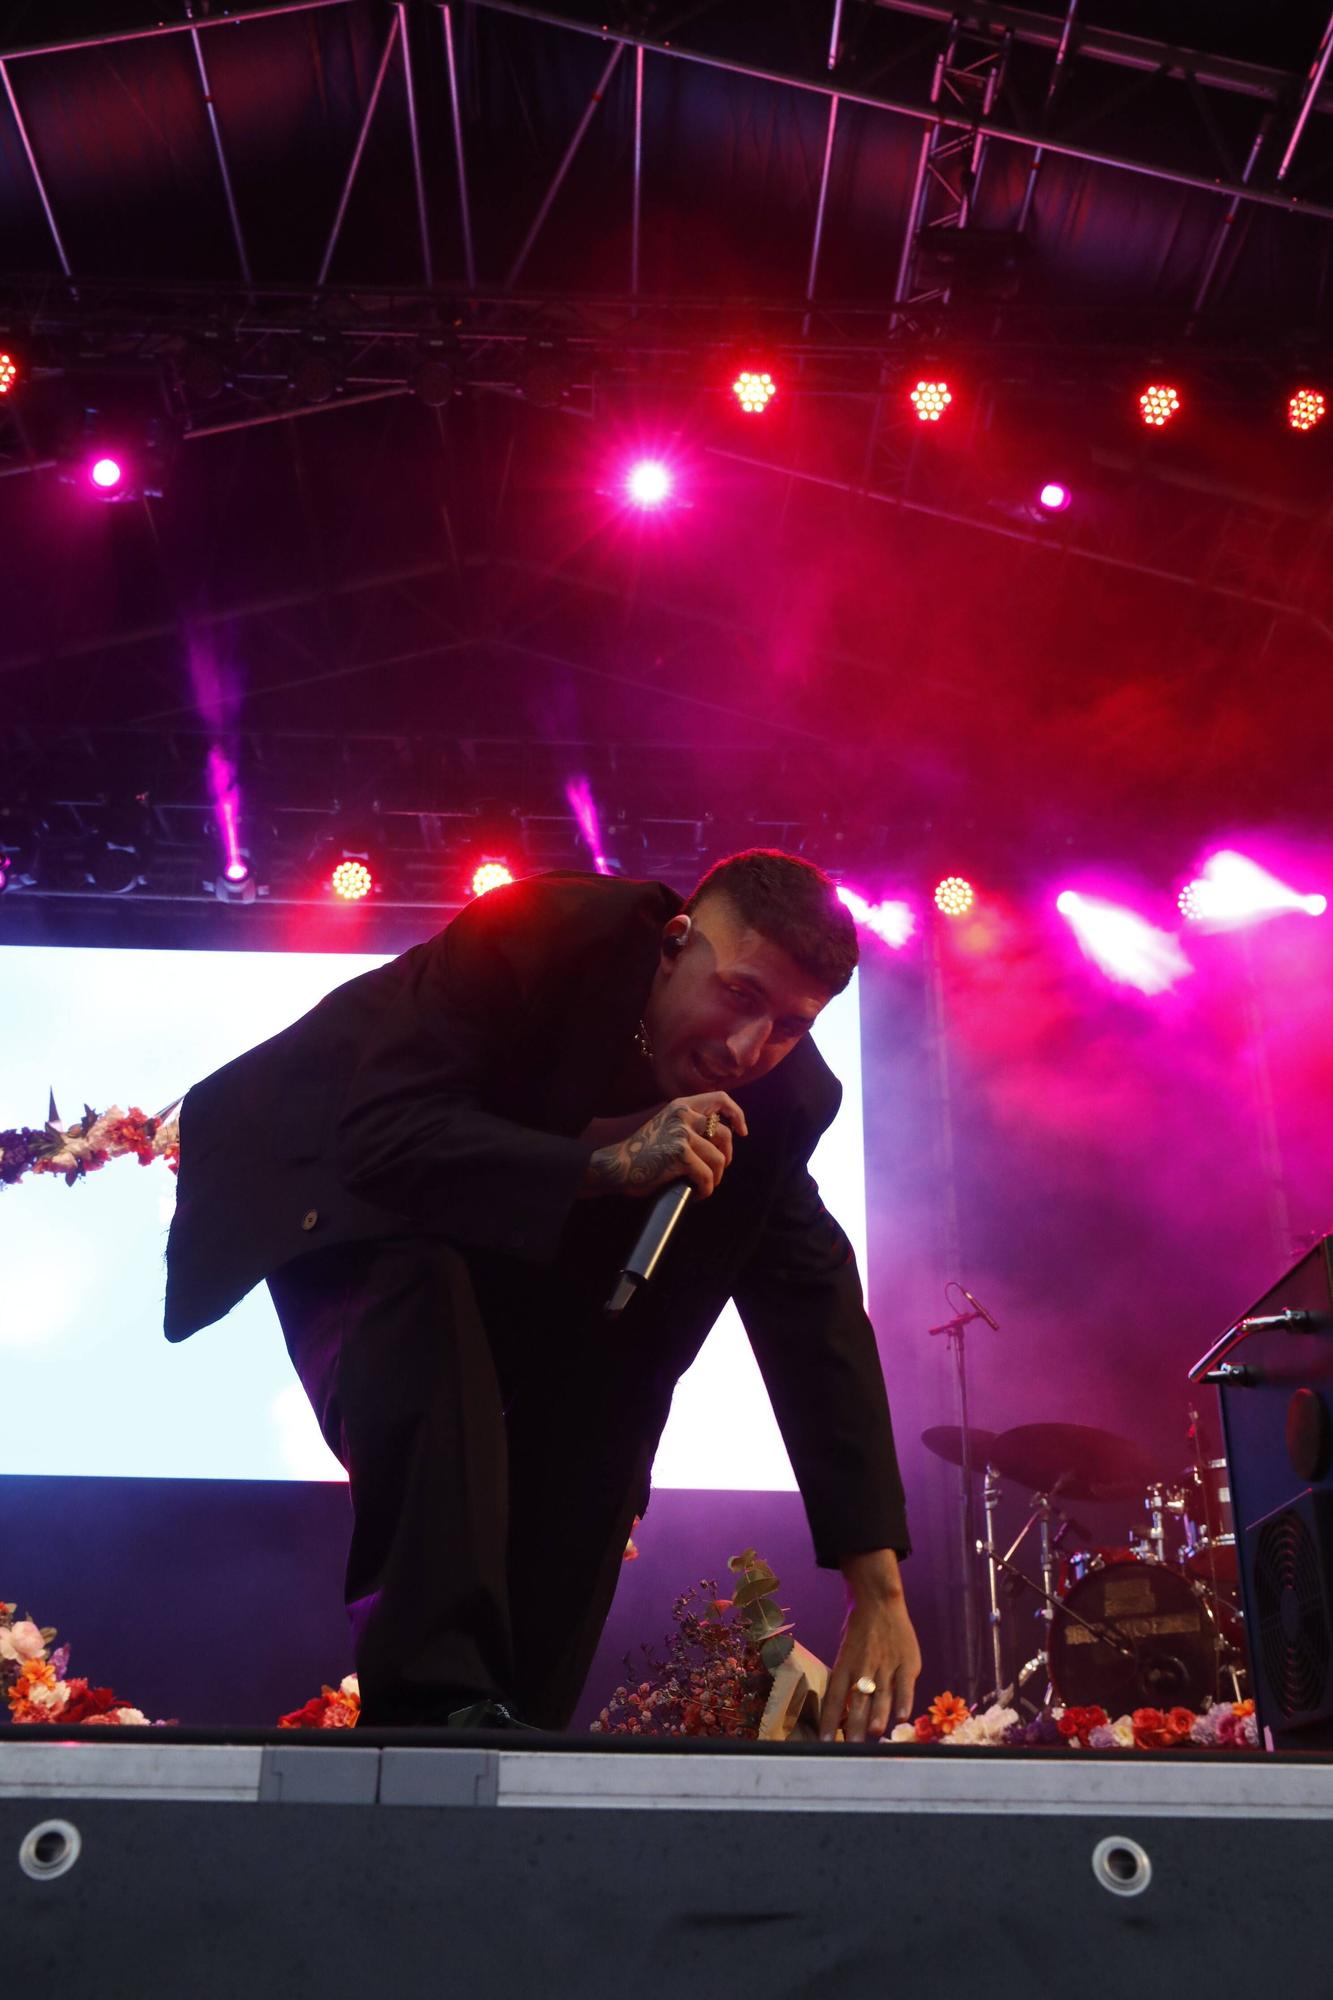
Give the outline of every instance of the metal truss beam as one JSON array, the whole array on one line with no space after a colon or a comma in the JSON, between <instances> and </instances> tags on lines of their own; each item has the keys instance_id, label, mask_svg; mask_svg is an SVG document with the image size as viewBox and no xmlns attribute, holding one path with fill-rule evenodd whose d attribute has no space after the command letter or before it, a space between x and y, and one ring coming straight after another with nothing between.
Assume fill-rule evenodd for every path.
<instances>
[{"instance_id":1,"label":"metal truss beam","mask_svg":"<svg viewBox=\"0 0 1333 2000\"><path fill-rule=\"evenodd\" d=\"M718 447L711 447L714 456L782 478L813 486L1039 548L1062 559L1071 557L1264 609L1309 625L1333 646L1333 627L1304 605L1235 585L1216 576L1169 569L1163 566L1039 531L919 500L898 492L887 492L783 462L770 461Z\"/></svg>"},{"instance_id":2,"label":"metal truss beam","mask_svg":"<svg viewBox=\"0 0 1333 2000\"><path fill-rule=\"evenodd\" d=\"M75 51L116 46L120 44L212 29L232 29L250 22L266 21L282 15L316 11L350 4L350 0L280 0L279 4L251 9L229 9L224 13L193 19L185 18L177 22L155 22L139 28L129 28L39 43L22 44L0 52L0 62Z\"/></svg>"},{"instance_id":3,"label":"metal truss beam","mask_svg":"<svg viewBox=\"0 0 1333 2000\"><path fill-rule=\"evenodd\" d=\"M844 76L835 83L819 72L741 62L673 35L669 40L593 24L575 14L523 4L523 0L476 0L476 4L491 11L578 33L624 48L642 47L661 56L825 98L835 95L858 106L1022 146L1042 148L1047 155L1056 155L1295 214L1333 221L1333 204L1305 200L1283 189L1270 188L1202 171L1192 171L1123 149L1095 146L1053 129L993 112L981 115L931 102L928 96L857 88ZM1168 52L1162 52L1149 67L1157 73L1191 75L1198 81L1218 81L1212 69L1174 69ZM998 17L1002 10L973 9L967 18ZM908 11L948 18L942 9L904 7ZM1058 49L1058 33L1052 32L1051 46Z\"/></svg>"},{"instance_id":4,"label":"metal truss beam","mask_svg":"<svg viewBox=\"0 0 1333 2000\"><path fill-rule=\"evenodd\" d=\"M1300 80L1285 72L1259 64L1221 57L1183 46L1120 33L1086 21L1079 30L1076 47L1079 58L1146 73L1166 71L1228 93L1257 98L1278 106L1295 97ZM1051 15L981 0L958 6L946 4L946 0L869 0L878 10L947 25L955 20L965 32L1009 32L1016 43L1057 52L1066 33ZM1329 111L1333 105L1325 101L1318 108Z\"/></svg>"}]
</instances>

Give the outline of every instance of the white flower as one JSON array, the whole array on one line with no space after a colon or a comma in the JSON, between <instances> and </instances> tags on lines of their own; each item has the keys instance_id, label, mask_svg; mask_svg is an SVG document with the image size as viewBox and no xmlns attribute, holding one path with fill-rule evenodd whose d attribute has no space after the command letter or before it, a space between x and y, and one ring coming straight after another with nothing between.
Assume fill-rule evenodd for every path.
<instances>
[{"instance_id":1,"label":"white flower","mask_svg":"<svg viewBox=\"0 0 1333 2000\"><path fill-rule=\"evenodd\" d=\"M30 1620L20 1620L7 1627L0 1626L0 1656L14 1661L43 1658L45 1654L45 1643L38 1627Z\"/></svg>"},{"instance_id":2,"label":"white flower","mask_svg":"<svg viewBox=\"0 0 1333 2000\"><path fill-rule=\"evenodd\" d=\"M1007 1730L1019 1722L1019 1715L1014 1708L993 1704L978 1718L984 1728L984 1740L989 1743L1001 1743Z\"/></svg>"},{"instance_id":3,"label":"white flower","mask_svg":"<svg viewBox=\"0 0 1333 2000\"><path fill-rule=\"evenodd\" d=\"M1134 1726L1130 1716L1124 1715L1115 1720L1110 1726L1116 1747L1128 1749L1134 1747Z\"/></svg>"},{"instance_id":4,"label":"white flower","mask_svg":"<svg viewBox=\"0 0 1333 2000\"><path fill-rule=\"evenodd\" d=\"M33 1707L57 1713L65 1707L69 1699L69 1689L67 1683L60 1681L54 1687L39 1683L27 1692L26 1697Z\"/></svg>"},{"instance_id":5,"label":"white flower","mask_svg":"<svg viewBox=\"0 0 1333 2000\"><path fill-rule=\"evenodd\" d=\"M355 1673L351 1673L342 1679L340 1683L340 1692L345 1696L359 1699L359 1676Z\"/></svg>"},{"instance_id":6,"label":"white flower","mask_svg":"<svg viewBox=\"0 0 1333 2000\"><path fill-rule=\"evenodd\" d=\"M896 1743L915 1743L917 1739L914 1725L909 1722L902 1722L895 1726L887 1740Z\"/></svg>"},{"instance_id":7,"label":"white flower","mask_svg":"<svg viewBox=\"0 0 1333 2000\"><path fill-rule=\"evenodd\" d=\"M147 1726L147 1718L143 1712L133 1707L124 1706L116 1709L113 1713L115 1722L123 1726Z\"/></svg>"},{"instance_id":8,"label":"white flower","mask_svg":"<svg viewBox=\"0 0 1333 2000\"><path fill-rule=\"evenodd\" d=\"M944 1743L959 1746L965 1745L984 1744L989 1741L984 1717L972 1715L961 1722L942 1739Z\"/></svg>"}]
</instances>

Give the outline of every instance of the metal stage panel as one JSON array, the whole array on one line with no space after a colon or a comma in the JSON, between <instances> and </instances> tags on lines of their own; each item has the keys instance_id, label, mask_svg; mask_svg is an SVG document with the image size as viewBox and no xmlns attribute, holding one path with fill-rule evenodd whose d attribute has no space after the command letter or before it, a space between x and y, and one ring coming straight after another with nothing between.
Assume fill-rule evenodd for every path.
<instances>
[{"instance_id":1,"label":"metal stage panel","mask_svg":"<svg viewBox=\"0 0 1333 2000\"><path fill-rule=\"evenodd\" d=\"M891 1990L1030 1998L1077 1988L1082 2000L1176 1993L1186 1981L1229 1996L1263 1980L1306 1980L1318 1945L1309 1925L1333 1857L1333 1762L1240 1755L961 1751L711 1745L604 1747L587 1738L531 1748L385 1732L354 1744L311 1741L40 1740L25 1731L0 1744L0 1913L10 1977L76 1996L328 1997L369 1992L606 1995L883 1995ZM48 1821L75 1830L78 1857L60 1876L36 1881L19 1864L23 1842Z\"/></svg>"}]
</instances>

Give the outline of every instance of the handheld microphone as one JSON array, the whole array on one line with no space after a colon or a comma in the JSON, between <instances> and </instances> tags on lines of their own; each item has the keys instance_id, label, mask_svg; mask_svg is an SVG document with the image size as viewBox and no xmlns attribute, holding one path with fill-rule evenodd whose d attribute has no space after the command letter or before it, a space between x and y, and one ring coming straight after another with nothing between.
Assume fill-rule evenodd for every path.
<instances>
[{"instance_id":1,"label":"handheld microphone","mask_svg":"<svg viewBox=\"0 0 1333 2000\"><path fill-rule=\"evenodd\" d=\"M639 1285L652 1277L658 1262L693 1193L692 1184L683 1180L668 1185L657 1197L605 1309L607 1315L618 1315L633 1297Z\"/></svg>"},{"instance_id":2,"label":"handheld microphone","mask_svg":"<svg viewBox=\"0 0 1333 2000\"><path fill-rule=\"evenodd\" d=\"M995 1331L1000 1331L998 1324L991 1315L975 1298L967 1289L959 1285L962 1295L977 1314Z\"/></svg>"}]
</instances>

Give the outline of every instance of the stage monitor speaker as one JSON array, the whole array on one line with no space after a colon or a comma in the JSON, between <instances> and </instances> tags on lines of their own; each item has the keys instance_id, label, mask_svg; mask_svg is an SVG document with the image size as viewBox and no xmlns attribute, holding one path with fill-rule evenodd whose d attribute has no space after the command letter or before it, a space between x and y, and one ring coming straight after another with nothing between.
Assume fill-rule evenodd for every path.
<instances>
[{"instance_id":1,"label":"stage monitor speaker","mask_svg":"<svg viewBox=\"0 0 1333 2000\"><path fill-rule=\"evenodd\" d=\"M1324 1238L1241 1318L1193 1374L1219 1387L1253 1686L1260 1727L1273 1747L1333 1748L1333 1383L1333 1238Z\"/></svg>"}]
</instances>

